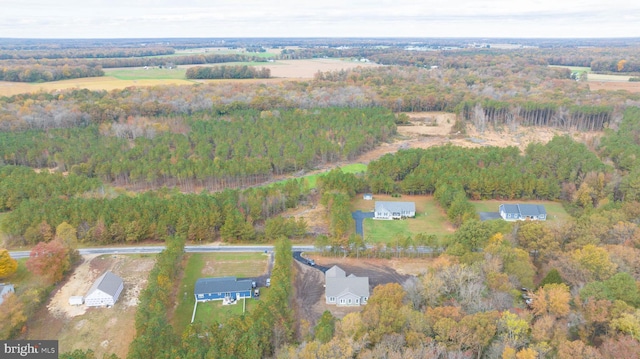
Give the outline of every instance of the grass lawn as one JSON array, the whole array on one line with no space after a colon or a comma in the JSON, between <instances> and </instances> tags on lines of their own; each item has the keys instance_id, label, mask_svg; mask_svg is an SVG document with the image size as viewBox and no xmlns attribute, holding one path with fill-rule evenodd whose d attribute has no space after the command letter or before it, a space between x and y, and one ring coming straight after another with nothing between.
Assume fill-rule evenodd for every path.
<instances>
[{"instance_id":1,"label":"grass lawn","mask_svg":"<svg viewBox=\"0 0 640 359\"><path fill-rule=\"evenodd\" d=\"M550 201L512 201L490 200L486 200L482 201L470 201L475 207L477 212L498 212L499 206L501 204L515 204L519 203L526 204L537 204L544 205L547 212L547 221L563 221L571 218L571 216L566 212L561 203Z\"/></svg>"},{"instance_id":2,"label":"grass lawn","mask_svg":"<svg viewBox=\"0 0 640 359\"><path fill-rule=\"evenodd\" d=\"M357 173L366 172L367 168L367 164L355 163L356 164L351 164L340 167L343 173ZM318 177L322 176L326 173L320 173L302 177L307 181L307 183L309 188L316 188L317 182Z\"/></svg>"},{"instance_id":3,"label":"grass lawn","mask_svg":"<svg viewBox=\"0 0 640 359\"><path fill-rule=\"evenodd\" d=\"M178 298L178 303L173 320L173 324L179 334L191 321L195 301L194 290L196 279L203 277L212 277L235 276L241 278L256 277L264 274L267 269L267 257L262 253L195 253L189 255L180 287ZM242 313L242 302L229 306L222 306L221 301L217 302L200 303L197 310L196 319L207 323L224 318L229 315ZM251 309L254 299L247 300L247 310ZM261 296L264 295L265 288L261 288Z\"/></svg>"},{"instance_id":4,"label":"grass lawn","mask_svg":"<svg viewBox=\"0 0 640 359\"><path fill-rule=\"evenodd\" d=\"M364 231L366 242L376 243L380 242L387 243L391 243L397 234L408 235L414 235L418 233L434 234L440 238L452 233L454 230L444 213L432 196L411 196L405 195L399 198L394 198L387 195L374 195L374 200L365 200L359 195L352 203L352 210L372 211L375 205L375 201L404 201L415 202L416 206L416 217L403 220L395 220L391 221L383 220L365 219L364 224Z\"/></svg>"}]
</instances>

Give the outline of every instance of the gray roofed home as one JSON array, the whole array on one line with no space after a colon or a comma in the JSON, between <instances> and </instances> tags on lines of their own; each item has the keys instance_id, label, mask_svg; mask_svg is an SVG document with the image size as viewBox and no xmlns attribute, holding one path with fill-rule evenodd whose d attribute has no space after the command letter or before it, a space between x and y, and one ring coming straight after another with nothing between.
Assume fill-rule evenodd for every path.
<instances>
[{"instance_id":1,"label":"gray roofed home","mask_svg":"<svg viewBox=\"0 0 640 359\"><path fill-rule=\"evenodd\" d=\"M379 201L375 201L374 218L377 219L398 219L410 217L415 217L415 211L416 211L414 202L401 202Z\"/></svg>"},{"instance_id":2,"label":"gray roofed home","mask_svg":"<svg viewBox=\"0 0 640 359\"><path fill-rule=\"evenodd\" d=\"M4 297L10 293L15 293L15 290L13 285L11 284L0 283L0 304L2 304L4 300Z\"/></svg>"},{"instance_id":3,"label":"gray roofed home","mask_svg":"<svg viewBox=\"0 0 640 359\"><path fill-rule=\"evenodd\" d=\"M503 219L508 221L525 220L546 220L547 213L545 208L543 205L531 204L501 204L499 207L499 211L500 215Z\"/></svg>"},{"instance_id":4,"label":"gray roofed home","mask_svg":"<svg viewBox=\"0 0 640 359\"><path fill-rule=\"evenodd\" d=\"M123 290L124 286L124 282L121 278L110 271L107 271L95 281L85 296L85 305L90 306L111 306L115 304Z\"/></svg>"},{"instance_id":5,"label":"gray roofed home","mask_svg":"<svg viewBox=\"0 0 640 359\"><path fill-rule=\"evenodd\" d=\"M240 280L235 277L218 277L216 278L200 278L195 282L194 294L197 301L222 300L226 298L240 299L241 298L250 298L252 291L252 279L244 279Z\"/></svg>"},{"instance_id":6,"label":"gray roofed home","mask_svg":"<svg viewBox=\"0 0 640 359\"><path fill-rule=\"evenodd\" d=\"M351 274L347 277L345 271L337 266L334 266L325 273L325 299L327 304L335 304L341 306L357 306L366 304L370 294L368 277L357 277Z\"/></svg>"}]
</instances>

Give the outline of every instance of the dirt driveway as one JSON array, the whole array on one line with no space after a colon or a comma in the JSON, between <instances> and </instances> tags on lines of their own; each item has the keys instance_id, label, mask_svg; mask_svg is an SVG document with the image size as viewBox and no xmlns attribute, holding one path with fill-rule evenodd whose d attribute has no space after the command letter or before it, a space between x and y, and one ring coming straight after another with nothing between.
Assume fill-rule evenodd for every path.
<instances>
[{"instance_id":1,"label":"dirt driveway","mask_svg":"<svg viewBox=\"0 0 640 359\"><path fill-rule=\"evenodd\" d=\"M24 339L59 339L59 352L68 352L78 349L91 349L96 353L96 357L101 358L104 354L113 353L122 358L126 357L129 345L135 334L135 316L140 292L146 285L148 275L154 264L154 256L148 255L96 255L83 257L84 261L74 271L67 281L52 294L50 300L34 317L35 319L28 323ZM116 304L111 308L88 308L84 306L71 306L68 302L69 297L76 295L84 296L94 280L109 269L124 280L124 290Z\"/></svg>"}]
</instances>

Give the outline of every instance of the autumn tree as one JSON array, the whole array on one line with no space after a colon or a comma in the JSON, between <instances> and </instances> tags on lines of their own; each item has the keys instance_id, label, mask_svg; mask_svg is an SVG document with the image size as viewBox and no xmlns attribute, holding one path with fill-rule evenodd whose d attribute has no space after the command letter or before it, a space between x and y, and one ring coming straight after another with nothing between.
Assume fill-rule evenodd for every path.
<instances>
[{"instance_id":1,"label":"autumn tree","mask_svg":"<svg viewBox=\"0 0 640 359\"><path fill-rule=\"evenodd\" d=\"M0 304L0 338L6 339L12 337L20 329L27 319L24 313L24 305L15 293L9 293L8 295L4 296L2 304Z\"/></svg>"},{"instance_id":2,"label":"autumn tree","mask_svg":"<svg viewBox=\"0 0 640 359\"><path fill-rule=\"evenodd\" d=\"M10 256L9 252L5 249L0 249L0 278L8 277L15 273L18 267L17 261Z\"/></svg>"},{"instance_id":3,"label":"autumn tree","mask_svg":"<svg viewBox=\"0 0 640 359\"><path fill-rule=\"evenodd\" d=\"M26 263L27 268L32 272L42 277L50 284L56 283L62 279L67 270L69 270L71 265L70 250L59 239L55 239L48 243L42 242L35 246L30 253L30 257Z\"/></svg>"}]
</instances>

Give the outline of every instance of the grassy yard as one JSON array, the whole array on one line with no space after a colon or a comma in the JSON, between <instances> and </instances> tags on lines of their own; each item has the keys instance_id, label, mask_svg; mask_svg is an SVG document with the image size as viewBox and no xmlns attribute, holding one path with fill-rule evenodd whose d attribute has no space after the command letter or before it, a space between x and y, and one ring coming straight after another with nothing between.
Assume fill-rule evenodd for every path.
<instances>
[{"instance_id":1,"label":"grassy yard","mask_svg":"<svg viewBox=\"0 0 640 359\"><path fill-rule=\"evenodd\" d=\"M180 332L190 323L195 302L194 290L196 279L203 277L212 277L235 276L241 278L257 277L266 273L268 264L266 255L260 253L196 253L189 256L180 285L180 289L176 311L173 320L174 327ZM235 305L223 306L220 301L205 303L199 303L195 319L208 323L216 320L220 321L228 316L242 313L242 302ZM254 299L247 300L247 311L252 308ZM261 295L263 295L265 288L261 288Z\"/></svg>"},{"instance_id":2,"label":"grassy yard","mask_svg":"<svg viewBox=\"0 0 640 359\"><path fill-rule=\"evenodd\" d=\"M146 69L137 67L135 68L122 68L104 69L105 75L121 80L132 80L155 79L186 79L186 67L181 67L169 69L153 67Z\"/></svg>"},{"instance_id":3,"label":"grassy yard","mask_svg":"<svg viewBox=\"0 0 640 359\"><path fill-rule=\"evenodd\" d=\"M561 203L550 201L512 201L490 200L485 200L483 201L471 201L478 212L498 212L499 206L501 204L514 204L518 203L529 204L535 204L544 205L547 212L547 221L556 221L554 220L563 221L572 217L566 212Z\"/></svg>"},{"instance_id":4,"label":"grassy yard","mask_svg":"<svg viewBox=\"0 0 640 359\"><path fill-rule=\"evenodd\" d=\"M352 203L352 210L372 211L375 205L375 201L404 201L415 202L416 206L416 217L403 220L396 220L392 221L368 219L364 220L364 233L366 241L372 243L391 243L397 234L406 235L413 235L420 233L433 234L441 238L454 232L453 228L447 219L445 214L434 199L430 196L403 196L399 198L394 198L387 195L374 195L373 201L363 199L359 195Z\"/></svg>"}]
</instances>

